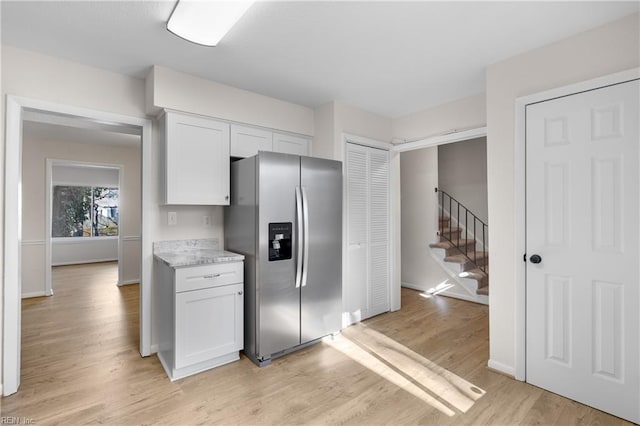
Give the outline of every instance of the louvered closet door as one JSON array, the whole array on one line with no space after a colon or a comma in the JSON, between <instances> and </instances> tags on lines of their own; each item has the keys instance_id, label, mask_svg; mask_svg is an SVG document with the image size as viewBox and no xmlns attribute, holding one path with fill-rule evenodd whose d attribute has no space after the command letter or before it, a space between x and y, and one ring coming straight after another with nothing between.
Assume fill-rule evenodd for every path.
<instances>
[{"instance_id":1,"label":"louvered closet door","mask_svg":"<svg viewBox=\"0 0 640 426\"><path fill-rule=\"evenodd\" d=\"M347 261L348 281L345 285L347 309L351 316L350 322L358 321L385 312L389 310L389 159L387 151L367 147L349 143L347 147L346 160L347 206L347 236L348 240Z\"/></svg>"},{"instance_id":2,"label":"louvered closet door","mask_svg":"<svg viewBox=\"0 0 640 426\"><path fill-rule=\"evenodd\" d=\"M372 316L389 311L389 155L388 151L369 148L368 167L369 172L368 179L369 216L368 227L369 254L368 265L369 270L368 303L368 316Z\"/></svg>"}]
</instances>

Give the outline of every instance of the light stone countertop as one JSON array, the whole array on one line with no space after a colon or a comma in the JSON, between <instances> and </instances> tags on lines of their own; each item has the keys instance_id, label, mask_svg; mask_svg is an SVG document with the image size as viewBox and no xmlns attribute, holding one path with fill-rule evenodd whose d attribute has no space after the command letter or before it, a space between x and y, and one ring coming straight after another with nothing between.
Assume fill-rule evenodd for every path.
<instances>
[{"instance_id":1,"label":"light stone countertop","mask_svg":"<svg viewBox=\"0 0 640 426\"><path fill-rule=\"evenodd\" d=\"M235 262L245 260L243 255L219 249L218 243L217 239L201 239L197 240L179 240L154 242L153 247L154 257L172 268L210 264L229 262Z\"/></svg>"}]
</instances>

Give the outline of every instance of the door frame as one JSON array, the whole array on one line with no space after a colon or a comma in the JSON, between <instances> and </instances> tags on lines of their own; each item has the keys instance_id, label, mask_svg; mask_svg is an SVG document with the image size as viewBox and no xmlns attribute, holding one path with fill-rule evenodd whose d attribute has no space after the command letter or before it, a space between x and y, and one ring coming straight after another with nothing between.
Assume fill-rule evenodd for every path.
<instances>
[{"instance_id":1,"label":"door frame","mask_svg":"<svg viewBox=\"0 0 640 426\"><path fill-rule=\"evenodd\" d=\"M528 105L571 95L633 80L640 78L640 68L631 69L576 83L518 98L515 100L514 175L514 224L515 246L514 254L515 270L514 282L515 286L514 314L515 336L515 346L514 369L513 374L517 380L526 381L526 264L523 260L526 253L526 135L526 109Z\"/></svg>"},{"instance_id":2,"label":"door frame","mask_svg":"<svg viewBox=\"0 0 640 426\"><path fill-rule=\"evenodd\" d=\"M5 169L4 194L4 272L2 337L3 341L2 372L3 387L2 392L4 396L17 392L20 383L21 321L21 215L22 123L25 110L78 117L93 123L107 123L119 126L136 128L141 131L142 146L141 159L142 236L140 294L140 352L143 357L151 354L151 293L152 245L153 237L151 231L152 214L151 207L151 170L152 122L145 118L135 117L61 104L18 96L7 95L6 102Z\"/></svg>"},{"instance_id":3,"label":"door frame","mask_svg":"<svg viewBox=\"0 0 640 426\"><path fill-rule=\"evenodd\" d=\"M448 133L432 136L409 142L397 144L393 146L393 152L399 153L427 148L433 148L453 143L469 141L480 138L487 138L487 126L482 127L475 127L462 130L455 130ZM456 296L451 296L477 303L486 303L470 296L466 299ZM445 267L444 272L455 280L458 280L454 273L448 271ZM392 190L401 195L400 181L398 185ZM405 285L408 287L422 291L418 286ZM487 298L487 305L490 304L491 292ZM401 232L401 218L398 221ZM401 252L401 243L398 249ZM401 216L401 211L397 214ZM448 295L445 291L443 294Z\"/></svg>"},{"instance_id":4,"label":"door frame","mask_svg":"<svg viewBox=\"0 0 640 426\"><path fill-rule=\"evenodd\" d=\"M45 289L45 296L53 296L52 279L52 248L53 242L52 231L53 209L53 166L76 165L99 168L106 168L118 170L118 186L119 190L123 187L124 179L124 165L120 164L115 164L70 160L46 158L45 187ZM117 240L118 284L123 281L123 236L119 229ZM122 214L122 201L119 197L119 214Z\"/></svg>"},{"instance_id":5,"label":"door frame","mask_svg":"<svg viewBox=\"0 0 640 426\"><path fill-rule=\"evenodd\" d=\"M395 246L399 244L399 202L396 202L392 189L397 175L397 181L399 187L399 168L395 167L396 158L399 166L399 154L395 154L393 150L393 144L369 138L347 133L342 133L342 168L343 177L346 175L347 144L350 143L388 151L389 155L389 203L388 207L389 227L389 279L388 283L390 312L400 310L400 264L399 251L395 250ZM348 195L347 180L343 179L343 219L342 259L343 265L348 265L348 207ZM343 302L342 327L344 328L356 322L349 311L349 293L343 284ZM342 267L342 283L348 282L348 268Z\"/></svg>"}]
</instances>

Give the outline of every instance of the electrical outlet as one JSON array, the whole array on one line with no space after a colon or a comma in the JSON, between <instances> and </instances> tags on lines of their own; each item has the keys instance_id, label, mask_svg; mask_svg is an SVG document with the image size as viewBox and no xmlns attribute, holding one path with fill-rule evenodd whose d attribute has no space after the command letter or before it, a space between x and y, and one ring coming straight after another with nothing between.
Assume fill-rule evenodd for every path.
<instances>
[{"instance_id":1,"label":"electrical outlet","mask_svg":"<svg viewBox=\"0 0 640 426\"><path fill-rule=\"evenodd\" d=\"M168 212L168 225L171 226L177 225L177 212Z\"/></svg>"},{"instance_id":2,"label":"electrical outlet","mask_svg":"<svg viewBox=\"0 0 640 426\"><path fill-rule=\"evenodd\" d=\"M204 227L209 228L207 227L211 227L211 216L209 215L204 215L203 218L202 222Z\"/></svg>"}]
</instances>

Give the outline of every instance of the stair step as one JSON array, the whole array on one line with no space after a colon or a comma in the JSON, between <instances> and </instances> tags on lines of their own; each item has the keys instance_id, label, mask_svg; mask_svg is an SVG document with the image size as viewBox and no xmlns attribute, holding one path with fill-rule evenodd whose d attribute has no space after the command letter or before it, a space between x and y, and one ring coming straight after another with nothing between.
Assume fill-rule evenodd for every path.
<instances>
[{"instance_id":1,"label":"stair step","mask_svg":"<svg viewBox=\"0 0 640 426\"><path fill-rule=\"evenodd\" d=\"M489 295L489 287L487 286L479 288L476 290L476 294L483 295Z\"/></svg>"},{"instance_id":2,"label":"stair step","mask_svg":"<svg viewBox=\"0 0 640 426\"><path fill-rule=\"evenodd\" d=\"M465 278L474 279L479 281L485 279L487 276L487 274L479 268L475 268L470 270L461 272L459 275L461 278Z\"/></svg>"},{"instance_id":3,"label":"stair step","mask_svg":"<svg viewBox=\"0 0 640 426\"><path fill-rule=\"evenodd\" d=\"M439 241L441 242L431 243L430 242L429 247L432 248L448 249L451 248L452 244L450 242L446 241Z\"/></svg>"},{"instance_id":4,"label":"stair step","mask_svg":"<svg viewBox=\"0 0 640 426\"><path fill-rule=\"evenodd\" d=\"M471 261L472 262L475 260L477 264L484 263L485 259L485 252L475 252L475 257L473 252L468 254L469 258L468 258L463 254L458 254L446 257L443 259L447 262L462 264L466 263ZM488 261L489 252L486 252L486 257Z\"/></svg>"},{"instance_id":5,"label":"stair step","mask_svg":"<svg viewBox=\"0 0 640 426\"><path fill-rule=\"evenodd\" d=\"M452 233L461 232L461 228L457 227L446 227L441 230L443 233L447 233L452 232Z\"/></svg>"},{"instance_id":6,"label":"stair step","mask_svg":"<svg viewBox=\"0 0 640 426\"><path fill-rule=\"evenodd\" d=\"M475 240L471 239L466 239L455 240L451 242L445 239L444 239L439 242L429 244L429 247L433 248L437 248L448 249L456 247L456 243L460 242L459 243L459 247L463 247L471 245L475 245Z\"/></svg>"},{"instance_id":7,"label":"stair step","mask_svg":"<svg viewBox=\"0 0 640 426\"><path fill-rule=\"evenodd\" d=\"M456 239L462 233L462 229L458 227L448 227L441 229L439 232L441 236L443 235L448 237L450 239Z\"/></svg>"},{"instance_id":8,"label":"stair step","mask_svg":"<svg viewBox=\"0 0 640 426\"><path fill-rule=\"evenodd\" d=\"M489 291L488 272L488 266L486 271L484 271L479 268L472 269L467 271L464 271L459 274L459 277L464 278L473 279L477 281L477 287L476 292L477 294L488 295Z\"/></svg>"}]
</instances>

